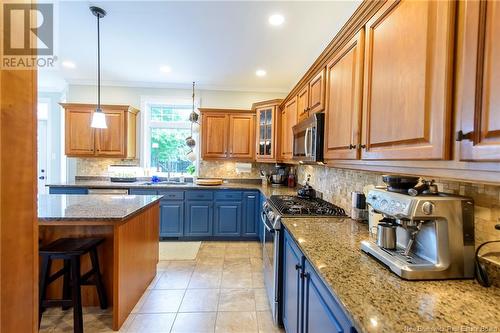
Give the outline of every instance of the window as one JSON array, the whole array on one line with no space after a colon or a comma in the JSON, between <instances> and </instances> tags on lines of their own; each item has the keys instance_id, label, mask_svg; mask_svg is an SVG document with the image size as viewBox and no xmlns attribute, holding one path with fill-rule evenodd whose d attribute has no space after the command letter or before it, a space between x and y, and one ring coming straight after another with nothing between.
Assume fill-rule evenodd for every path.
<instances>
[{"instance_id":1,"label":"window","mask_svg":"<svg viewBox=\"0 0 500 333\"><path fill-rule=\"evenodd\" d=\"M191 150L186 144L186 140L191 134L191 123L188 118L193 106L189 103L181 104L145 103L146 112L145 127L144 161L146 167L150 166L162 175L170 174L172 176L177 176L189 174L193 172L194 168L193 162L189 160L187 155Z\"/></svg>"}]
</instances>

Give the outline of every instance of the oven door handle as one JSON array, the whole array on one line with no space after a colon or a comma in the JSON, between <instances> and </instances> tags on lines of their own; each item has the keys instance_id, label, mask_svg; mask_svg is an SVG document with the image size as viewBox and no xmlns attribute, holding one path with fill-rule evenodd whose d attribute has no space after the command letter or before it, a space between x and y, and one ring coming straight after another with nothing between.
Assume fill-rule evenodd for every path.
<instances>
[{"instance_id":1,"label":"oven door handle","mask_svg":"<svg viewBox=\"0 0 500 333\"><path fill-rule=\"evenodd\" d=\"M268 232L272 234L276 232L275 231L274 229L269 227L266 221L266 216L264 212L261 212L261 219L265 228Z\"/></svg>"}]
</instances>

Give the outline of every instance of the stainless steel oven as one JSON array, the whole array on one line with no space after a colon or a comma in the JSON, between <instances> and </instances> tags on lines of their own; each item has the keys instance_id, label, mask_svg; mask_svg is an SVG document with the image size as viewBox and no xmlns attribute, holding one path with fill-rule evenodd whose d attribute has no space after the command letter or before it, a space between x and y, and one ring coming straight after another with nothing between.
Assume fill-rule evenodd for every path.
<instances>
[{"instance_id":1,"label":"stainless steel oven","mask_svg":"<svg viewBox=\"0 0 500 333\"><path fill-rule=\"evenodd\" d=\"M324 122L324 114L320 113L316 113L299 123L293 127L293 159L297 160L303 163L317 163L323 161Z\"/></svg>"},{"instance_id":2,"label":"stainless steel oven","mask_svg":"<svg viewBox=\"0 0 500 333\"><path fill-rule=\"evenodd\" d=\"M280 264L281 225L280 221L281 217L274 211L270 204L266 201L263 206L263 210L261 214L261 220L264 230L264 235L262 238L263 265L265 285L271 309L273 321L277 324L279 324L281 319L281 310L280 306L281 302L280 297L281 297L280 274L281 269Z\"/></svg>"}]
</instances>

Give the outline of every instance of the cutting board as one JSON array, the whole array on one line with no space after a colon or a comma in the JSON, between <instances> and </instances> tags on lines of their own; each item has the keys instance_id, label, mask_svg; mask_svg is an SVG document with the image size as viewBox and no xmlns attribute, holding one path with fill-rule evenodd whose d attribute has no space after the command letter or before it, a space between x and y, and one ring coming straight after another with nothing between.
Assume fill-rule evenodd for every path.
<instances>
[{"instance_id":1,"label":"cutting board","mask_svg":"<svg viewBox=\"0 0 500 333\"><path fill-rule=\"evenodd\" d=\"M198 185L215 186L220 185L224 182L223 181L222 179L197 179L196 182L197 186Z\"/></svg>"}]
</instances>

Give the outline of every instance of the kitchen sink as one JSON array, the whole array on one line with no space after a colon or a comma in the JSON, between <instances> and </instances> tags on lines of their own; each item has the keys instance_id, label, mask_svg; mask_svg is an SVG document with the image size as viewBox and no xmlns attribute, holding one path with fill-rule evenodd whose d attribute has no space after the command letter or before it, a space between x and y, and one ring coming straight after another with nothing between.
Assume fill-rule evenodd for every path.
<instances>
[{"instance_id":1,"label":"kitchen sink","mask_svg":"<svg viewBox=\"0 0 500 333\"><path fill-rule=\"evenodd\" d=\"M153 186L156 185L187 185L187 182L173 181L160 181L158 182L147 182L140 184L143 185Z\"/></svg>"}]
</instances>

